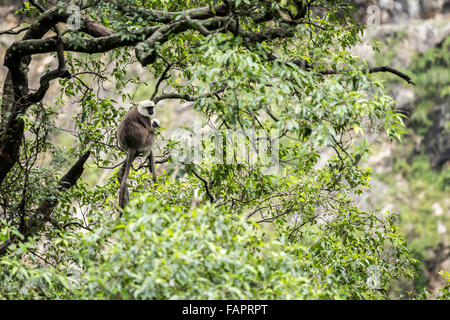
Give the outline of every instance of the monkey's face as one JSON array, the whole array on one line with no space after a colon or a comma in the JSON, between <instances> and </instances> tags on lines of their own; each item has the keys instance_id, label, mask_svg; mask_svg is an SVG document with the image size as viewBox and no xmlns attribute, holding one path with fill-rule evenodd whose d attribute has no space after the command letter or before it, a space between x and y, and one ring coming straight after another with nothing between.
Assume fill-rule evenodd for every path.
<instances>
[{"instance_id":1,"label":"monkey's face","mask_svg":"<svg viewBox=\"0 0 450 320\"><path fill-rule=\"evenodd\" d=\"M149 100L143 100L145 101L141 101L138 105L138 109L139 111L142 115L150 117L151 116L154 114L154 109L155 105L153 101Z\"/></svg>"}]
</instances>

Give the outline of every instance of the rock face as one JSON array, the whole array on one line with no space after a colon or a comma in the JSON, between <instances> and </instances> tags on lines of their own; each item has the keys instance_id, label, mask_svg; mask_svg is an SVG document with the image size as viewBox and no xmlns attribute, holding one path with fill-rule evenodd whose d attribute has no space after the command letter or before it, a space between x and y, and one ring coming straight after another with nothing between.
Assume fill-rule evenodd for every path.
<instances>
[{"instance_id":1,"label":"rock face","mask_svg":"<svg viewBox=\"0 0 450 320\"><path fill-rule=\"evenodd\" d=\"M450 13L450 0L354 0L361 15L362 22L369 22L375 17L380 24L401 23L413 19L429 19Z\"/></svg>"},{"instance_id":2,"label":"rock face","mask_svg":"<svg viewBox=\"0 0 450 320\"><path fill-rule=\"evenodd\" d=\"M425 151L429 156L431 166L435 168L441 168L446 162L450 161L450 135L446 129L446 125L450 122L450 106L448 102L447 104L435 107L430 114L430 120L434 123L427 132L425 136L426 147Z\"/></svg>"},{"instance_id":3,"label":"rock face","mask_svg":"<svg viewBox=\"0 0 450 320\"><path fill-rule=\"evenodd\" d=\"M411 154L401 154L402 158L411 158L417 154L426 153L433 168L437 171L450 164L450 100L444 89L450 85L450 64L449 55L444 53L450 52L450 0L353 0L358 10L358 19L367 26L362 45L352 50L353 54L366 58L371 66L388 64L411 75L417 86L406 85L400 81L387 86L391 95L396 101L396 109L407 116L406 123L414 133L406 137L414 142L410 150ZM436 246L428 246L426 251L421 252L425 260L424 273L428 290L435 292L446 283L439 275L439 270L448 270L450 266L449 221L448 199L437 198L435 203L429 208L436 220ZM400 206L395 202L395 197L399 197L403 194L412 196L408 199L421 196L409 184L400 173L395 178L394 197L390 198L385 194L388 187L374 180L372 194L360 201L377 208L392 202L394 212L401 212ZM368 164L376 172L389 173L392 168L392 162L395 156L386 154L390 144L384 143L381 151L370 158ZM383 43L381 59L371 48L373 38ZM411 235L411 239L416 239L415 228L412 226L404 231ZM420 204L404 204L413 212ZM428 203L423 202L424 209ZM402 213L408 216L407 210ZM424 216L423 221L428 221Z\"/></svg>"},{"instance_id":4,"label":"rock face","mask_svg":"<svg viewBox=\"0 0 450 320\"><path fill-rule=\"evenodd\" d=\"M359 15L359 20L367 26L364 43L368 43L354 50L354 54L363 56L368 59L369 63L375 65L374 53L369 45L372 38L385 43L385 49L389 50L393 55L389 63L394 67L406 70L411 72L411 64L416 56L421 56L429 49L442 46L444 42L450 35L450 0L353 0L357 7ZM450 120L450 103L441 98L427 115L432 124L426 133L423 141L424 145L423 149L429 157L432 167L439 168L450 161L450 133L447 127ZM421 102L414 89L401 85L396 85L391 88L391 94L397 101L398 110L403 110L408 117Z\"/></svg>"}]
</instances>

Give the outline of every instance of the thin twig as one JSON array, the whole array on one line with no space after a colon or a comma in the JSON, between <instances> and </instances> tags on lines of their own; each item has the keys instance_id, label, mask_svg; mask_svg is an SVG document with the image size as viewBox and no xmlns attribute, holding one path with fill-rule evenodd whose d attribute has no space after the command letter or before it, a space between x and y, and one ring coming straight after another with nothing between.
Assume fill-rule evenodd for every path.
<instances>
[{"instance_id":1,"label":"thin twig","mask_svg":"<svg viewBox=\"0 0 450 320\"><path fill-rule=\"evenodd\" d=\"M11 35L15 35L20 34L20 33L29 29L29 27L25 27L15 31L13 29L17 28L17 26L12 28L8 30L6 30L0 31L0 35L7 34Z\"/></svg>"},{"instance_id":2,"label":"thin twig","mask_svg":"<svg viewBox=\"0 0 450 320\"><path fill-rule=\"evenodd\" d=\"M161 75L158 79L156 83L154 91L150 99L151 100L153 101L158 92L160 84L163 83L161 82L170 78L170 75L167 76L168 71L177 63L178 63L185 58L184 57L175 62L169 63L168 63L165 69Z\"/></svg>"},{"instance_id":3,"label":"thin twig","mask_svg":"<svg viewBox=\"0 0 450 320\"><path fill-rule=\"evenodd\" d=\"M209 189L209 185L208 181L203 178L199 175L197 174L195 170L192 170L192 172L198 179L202 181L205 187L206 191L207 194L210 199L210 202L213 203L215 202L215 200L213 196L211 194Z\"/></svg>"}]
</instances>

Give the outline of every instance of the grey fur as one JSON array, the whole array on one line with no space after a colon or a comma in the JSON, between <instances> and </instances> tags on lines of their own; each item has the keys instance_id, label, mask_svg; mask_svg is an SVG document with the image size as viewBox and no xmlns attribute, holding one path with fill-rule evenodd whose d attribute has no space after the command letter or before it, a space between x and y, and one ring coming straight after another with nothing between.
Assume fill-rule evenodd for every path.
<instances>
[{"instance_id":1,"label":"grey fur","mask_svg":"<svg viewBox=\"0 0 450 320\"><path fill-rule=\"evenodd\" d=\"M156 182L156 176L154 168L154 160L152 150L152 146L154 142L154 134L159 125L159 120L150 118L154 112L154 102L147 100L140 103L135 107L128 111L119 124L117 135L120 147L125 151L127 151L127 156L126 161L119 174L120 189L119 192L119 207L124 208L128 202L128 192L126 184L132 162L135 160L138 155L142 155L148 157L152 170L153 178Z\"/></svg>"}]
</instances>

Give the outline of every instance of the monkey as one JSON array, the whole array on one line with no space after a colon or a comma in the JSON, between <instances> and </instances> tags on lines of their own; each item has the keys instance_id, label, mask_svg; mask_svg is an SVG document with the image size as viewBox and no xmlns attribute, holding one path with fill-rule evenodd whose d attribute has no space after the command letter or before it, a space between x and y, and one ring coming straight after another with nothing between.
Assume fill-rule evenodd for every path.
<instances>
[{"instance_id":1,"label":"monkey","mask_svg":"<svg viewBox=\"0 0 450 320\"><path fill-rule=\"evenodd\" d=\"M154 159L152 149L155 131L160 127L160 123L158 119L152 119L155 105L153 101L145 100L140 102L137 106L128 111L119 123L117 134L119 145L127 154L126 160L118 176L120 184L119 195L119 206L123 209L128 201L128 192L126 185L131 165L138 155L142 155L146 156L150 163L150 170L152 171L153 181L156 181L156 177Z\"/></svg>"}]
</instances>

